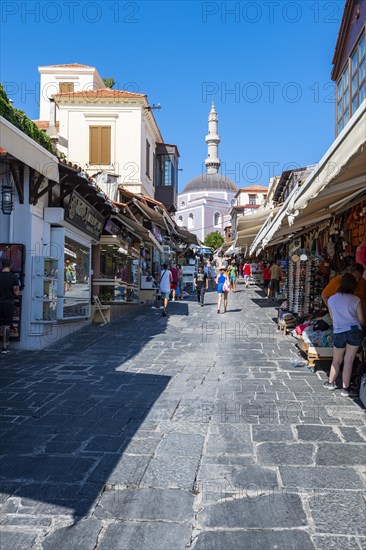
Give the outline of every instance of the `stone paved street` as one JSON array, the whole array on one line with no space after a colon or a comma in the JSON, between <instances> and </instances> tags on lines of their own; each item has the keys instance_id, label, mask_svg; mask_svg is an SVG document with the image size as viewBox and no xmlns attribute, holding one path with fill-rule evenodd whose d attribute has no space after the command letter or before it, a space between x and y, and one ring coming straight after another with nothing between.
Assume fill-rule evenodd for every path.
<instances>
[{"instance_id":1,"label":"stone paved street","mask_svg":"<svg viewBox=\"0 0 366 550\"><path fill-rule=\"evenodd\" d=\"M289 359L297 356L292 339L276 332L275 312L256 287L246 290L239 284L239 292L230 295L228 313L216 315L216 292L207 293L203 309L193 300L169 304L169 316L163 319L158 310L140 308L127 318L103 327L91 326L40 352L17 352L0 357L2 418L0 471L2 479L0 550L46 549L69 550L173 550L192 548L196 550L337 549L360 549L366 547L364 490L366 425L365 411L354 401L323 389L324 372L312 373L306 368L292 368Z\"/></svg>"}]
</instances>

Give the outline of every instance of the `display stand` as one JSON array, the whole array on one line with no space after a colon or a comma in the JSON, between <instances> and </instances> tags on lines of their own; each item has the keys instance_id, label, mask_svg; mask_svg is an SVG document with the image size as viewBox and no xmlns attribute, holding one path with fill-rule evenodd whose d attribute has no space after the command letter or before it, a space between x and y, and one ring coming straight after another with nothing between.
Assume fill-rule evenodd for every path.
<instances>
[{"instance_id":1,"label":"display stand","mask_svg":"<svg viewBox=\"0 0 366 550\"><path fill-rule=\"evenodd\" d=\"M31 323L41 324L56 323L56 310L58 299L58 261L54 258L38 256L32 258L32 296L31 319Z\"/></svg>"},{"instance_id":2,"label":"display stand","mask_svg":"<svg viewBox=\"0 0 366 550\"><path fill-rule=\"evenodd\" d=\"M102 325L104 325L110 322L110 306L106 305L102 305L98 296L94 296L94 303L92 307L92 313L91 318L92 322L98 323L102 323Z\"/></svg>"},{"instance_id":3,"label":"display stand","mask_svg":"<svg viewBox=\"0 0 366 550\"><path fill-rule=\"evenodd\" d=\"M331 360L333 356L333 348L329 348L321 347L306 343L303 339L296 340L296 345L302 352L306 354L309 366L310 367L314 367L316 361L323 360Z\"/></svg>"}]
</instances>

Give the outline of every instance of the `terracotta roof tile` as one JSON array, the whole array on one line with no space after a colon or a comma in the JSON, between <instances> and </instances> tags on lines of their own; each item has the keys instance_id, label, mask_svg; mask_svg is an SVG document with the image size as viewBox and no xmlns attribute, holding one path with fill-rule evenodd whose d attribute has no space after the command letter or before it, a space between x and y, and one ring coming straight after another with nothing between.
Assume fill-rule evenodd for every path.
<instances>
[{"instance_id":1,"label":"terracotta roof tile","mask_svg":"<svg viewBox=\"0 0 366 550\"><path fill-rule=\"evenodd\" d=\"M33 120L33 122L37 125L39 129L45 129L49 128L50 124L49 121L39 120ZM58 130L59 126L59 124L58 120L55 124L55 125Z\"/></svg>"},{"instance_id":2,"label":"terracotta roof tile","mask_svg":"<svg viewBox=\"0 0 366 550\"><path fill-rule=\"evenodd\" d=\"M255 205L248 204L244 205L235 205L231 208L236 210L253 209L251 208L255 209L260 207L260 205Z\"/></svg>"},{"instance_id":3,"label":"terracotta roof tile","mask_svg":"<svg viewBox=\"0 0 366 550\"><path fill-rule=\"evenodd\" d=\"M240 192L268 192L268 187L258 185L254 185L252 186L244 187L239 189Z\"/></svg>"},{"instance_id":4,"label":"terracotta roof tile","mask_svg":"<svg viewBox=\"0 0 366 550\"><path fill-rule=\"evenodd\" d=\"M110 88L101 88L103 89L91 90L87 90L75 92L67 92L55 94L53 97L58 98L96 98L109 98L113 99L146 97L145 94L134 93L122 90L114 90Z\"/></svg>"},{"instance_id":5,"label":"terracotta roof tile","mask_svg":"<svg viewBox=\"0 0 366 550\"><path fill-rule=\"evenodd\" d=\"M45 66L48 67L57 67L74 68L93 68L94 70L94 67L82 64L76 63L72 63L70 64L60 64Z\"/></svg>"}]
</instances>

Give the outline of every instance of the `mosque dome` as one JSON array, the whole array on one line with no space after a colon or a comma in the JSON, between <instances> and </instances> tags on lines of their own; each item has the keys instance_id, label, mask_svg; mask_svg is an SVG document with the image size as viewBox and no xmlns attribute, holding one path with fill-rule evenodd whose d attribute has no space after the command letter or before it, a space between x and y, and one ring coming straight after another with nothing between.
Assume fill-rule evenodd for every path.
<instances>
[{"instance_id":1,"label":"mosque dome","mask_svg":"<svg viewBox=\"0 0 366 550\"><path fill-rule=\"evenodd\" d=\"M191 180L186 185L181 193L182 194L190 192L211 190L212 191L229 191L238 192L238 187L230 179L223 175L218 172L212 173L204 173L200 175L195 177Z\"/></svg>"}]
</instances>

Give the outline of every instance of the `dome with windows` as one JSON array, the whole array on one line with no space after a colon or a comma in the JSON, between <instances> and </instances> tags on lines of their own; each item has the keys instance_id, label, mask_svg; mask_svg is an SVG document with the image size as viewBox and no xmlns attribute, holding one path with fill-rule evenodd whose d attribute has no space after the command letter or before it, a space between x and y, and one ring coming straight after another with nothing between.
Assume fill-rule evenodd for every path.
<instances>
[{"instance_id":1,"label":"dome with windows","mask_svg":"<svg viewBox=\"0 0 366 550\"><path fill-rule=\"evenodd\" d=\"M190 180L181 192L181 194L198 191L214 190L225 191L229 191L238 192L238 187L230 179L223 175L218 172L214 173L204 173Z\"/></svg>"}]
</instances>

